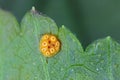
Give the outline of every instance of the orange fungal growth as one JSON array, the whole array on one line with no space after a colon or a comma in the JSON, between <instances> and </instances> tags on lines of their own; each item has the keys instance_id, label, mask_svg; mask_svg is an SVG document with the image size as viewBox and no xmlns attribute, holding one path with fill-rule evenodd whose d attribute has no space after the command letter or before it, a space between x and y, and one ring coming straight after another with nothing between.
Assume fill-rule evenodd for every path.
<instances>
[{"instance_id":1,"label":"orange fungal growth","mask_svg":"<svg viewBox=\"0 0 120 80\"><path fill-rule=\"evenodd\" d=\"M58 51L59 53L60 47L60 42L56 36L51 34L45 34L45 36L44 34L40 40L40 43L39 48L42 54L46 57L51 57L55 55L55 53L56 55Z\"/></svg>"}]
</instances>

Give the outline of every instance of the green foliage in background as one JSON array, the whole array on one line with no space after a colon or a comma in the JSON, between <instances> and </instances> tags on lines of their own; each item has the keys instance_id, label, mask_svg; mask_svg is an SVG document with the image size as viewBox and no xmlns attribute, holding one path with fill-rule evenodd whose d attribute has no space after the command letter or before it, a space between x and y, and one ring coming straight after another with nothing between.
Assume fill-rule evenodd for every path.
<instances>
[{"instance_id":1,"label":"green foliage in background","mask_svg":"<svg viewBox=\"0 0 120 80\"><path fill-rule=\"evenodd\" d=\"M21 24L19 25L14 16L12 15L8 12L1 10L0 11L0 80L119 80L120 72L120 44L115 41L109 37L109 36L103 39L100 39L96 41L91 44L84 50L83 49L80 42L79 41L67 28L63 26L59 28L57 26L53 20L48 17L39 14L34 10L32 10L27 13L26 14L22 20ZM49 33L56 34L60 40L62 45L59 53L53 57L50 58L46 58L41 54L39 50L39 41L41 37L42 33L43 35L45 33ZM46 59L49 61L47 62L46 63Z\"/></svg>"}]
</instances>

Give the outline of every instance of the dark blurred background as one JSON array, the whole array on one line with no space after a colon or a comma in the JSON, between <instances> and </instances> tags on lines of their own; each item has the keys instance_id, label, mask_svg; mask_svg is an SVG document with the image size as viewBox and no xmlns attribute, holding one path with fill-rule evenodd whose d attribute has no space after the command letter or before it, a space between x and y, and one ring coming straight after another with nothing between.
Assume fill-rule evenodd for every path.
<instances>
[{"instance_id":1,"label":"dark blurred background","mask_svg":"<svg viewBox=\"0 0 120 80\"><path fill-rule=\"evenodd\" d=\"M0 6L1 8L11 12L12 13L16 16L18 21L20 22L26 12L30 10L32 6L35 6L37 10L50 17L55 20L55 21L59 27L64 24L64 25L72 31L79 39L84 47L85 47L89 44L95 40L99 38L104 38L102 37L110 36L112 37L119 42L120 42L120 21L120 0L0 0Z\"/></svg>"}]
</instances>

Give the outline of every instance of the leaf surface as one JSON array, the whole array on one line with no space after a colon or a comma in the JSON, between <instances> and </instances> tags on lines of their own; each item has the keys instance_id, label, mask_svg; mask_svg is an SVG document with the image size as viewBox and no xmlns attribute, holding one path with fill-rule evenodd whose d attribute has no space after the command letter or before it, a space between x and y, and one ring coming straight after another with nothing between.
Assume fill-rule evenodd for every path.
<instances>
[{"instance_id":1,"label":"leaf surface","mask_svg":"<svg viewBox=\"0 0 120 80\"><path fill-rule=\"evenodd\" d=\"M85 51L83 49L80 42L79 41L64 25L62 27L58 28L56 24L53 20L46 16L39 14L34 10L32 10L25 15L21 22L21 27L19 27L19 25L13 15L12 15L8 12L1 10L0 11L0 62L0 79L3 80L97 80L119 80L120 72L120 45L109 37L105 38L106 39L101 39L94 42L87 47ZM50 58L45 58L39 50L39 43L42 35L48 33L56 35L59 39L61 43L61 48L59 52L54 56Z\"/></svg>"}]
</instances>

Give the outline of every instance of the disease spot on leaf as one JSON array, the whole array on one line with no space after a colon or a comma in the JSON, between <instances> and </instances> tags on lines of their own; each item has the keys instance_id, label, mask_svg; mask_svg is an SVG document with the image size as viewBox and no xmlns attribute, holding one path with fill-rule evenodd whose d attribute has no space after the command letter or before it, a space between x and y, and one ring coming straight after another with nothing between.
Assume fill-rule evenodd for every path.
<instances>
[{"instance_id":1,"label":"disease spot on leaf","mask_svg":"<svg viewBox=\"0 0 120 80\"><path fill-rule=\"evenodd\" d=\"M51 36L50 39L52 42L56 41L56 37L55 36Z\"/></svg>"},{"instance_id":2,"label":"disease spot on leaf","mask_svg":"<svg viewBox=\"0 0 120 80\"><path fill-rule=\"evenodd\" d=\"M56 36L52 34L44 34L40 40L40 44L39 48L42 53L45 57L51 57L58 53L58 52L60 49L60 44L61 46L60 42Z\"/></svg>"},{"instance_id":3,"label":"disease spot on leaf","mask_svg":"<svg viewBox=\"0 0 120 80\"><path fill-rule=\"evenodd\" d=\"M42 46L47 46L48 45L47 41L43 41L45 42L42 42Z\"/></svg>"}]
</instances>

